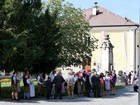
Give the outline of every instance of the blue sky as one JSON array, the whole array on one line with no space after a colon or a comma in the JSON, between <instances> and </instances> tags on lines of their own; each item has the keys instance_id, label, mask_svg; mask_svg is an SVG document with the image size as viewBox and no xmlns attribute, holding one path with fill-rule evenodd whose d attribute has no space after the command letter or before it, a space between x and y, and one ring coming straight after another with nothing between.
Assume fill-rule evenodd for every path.
<instances>
[{"instance_id":1,"label":"blue sky","mask_svg":"<svg viewBox=\"0 0 140 105\"><path fill-rule=\"evenodd\" d=\"M87 9L93 6L94 6L94 2L97 1L99 6L101 6L107 9L108 10L113 12L123 17L126 17L133 21L137 23L139 23L140 4L140 0L64 0L67 1L73 4L75 7L83 9ZM43 0L46 1L48 0Z\"/></svg>"}]
</instances>

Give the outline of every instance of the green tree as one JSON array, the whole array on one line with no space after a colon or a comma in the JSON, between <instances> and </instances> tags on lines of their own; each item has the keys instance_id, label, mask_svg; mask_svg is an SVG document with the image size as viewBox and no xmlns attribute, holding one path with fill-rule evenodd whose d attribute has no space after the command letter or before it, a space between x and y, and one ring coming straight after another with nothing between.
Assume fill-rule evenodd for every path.
<instances>
[{"instance_id":1,"label":"green tree","mask_svg":"<svg viewBox=\"0 0 140 105\"><path fill-rule=\"evenodd\" d=\"M42 15L37 28L35 28L34 32L36 33L33 39L37 39L37 45L41 47L44 51L44 54L41 59L42 60L39 64L38 62L38 68L43 67L44 69L51 70L58 66L65 65L80 64L82 63L82 59L88 55L90 58L91 56L91 52L98 46L96 45L97 39L90 39L89 42L88 47L84 40L85 36L89 30L89 25L85 19L83 15L83 11L80 9L76 9L72 4L64 2L63 0L49 0L46 7L45 14Z\"/></svg>"},{"instance_id":2,"label":"green tree","mask_svg":"<svg viewBox=\"0 0 140 105\"><path fill-rule=\"evenodd\" d=\"M83 13L83 12L79 7L78 9L74 7L71 3L66 2L63 0L49 0L48 5L48 6L50 9L51 13L54 13L52 12L57 11L57 25L58 23L61 27L62 37L60 40L62 47L61 45L61 50L59 54L59 58L60 58L62 62L60 63L63 64L68 65L81 63L83 58L88 55L89 56L91 57L91 52L97 48L96 41L97 43L97 39L90 39L90 43L87 47L87 42L86 44L84 40L86 34L89 32L90 28L88 23L85 19Z\"/></svg>"},{"instance_id":3,"label":"green tree","mask_svg":"<svg viewBox=\"0 0 140 105\"><path fill-rule=\"evenodd\" d=\"M2 69L6 69L7 71L16 70L24 70L24 68L29 67L34 61L34 60L38 59L39 56L37 55L41 55L42 52L40 48L38 48L35 46L29 46L27 42L28 42L28 40L32 34L31 32L31 28L34 24L34 18L36 15L36 14L40 13L41 4L40 0L36 0L36 2L29 0L3 0L1 11L3 11L2 14L3 16L4 14L4 18L2 23L4 23L0 31L0 44L1 52L0 57L2 58L1 61L0 65Z\"/></svg>"},{"instance_id":4,"label":"green tree","mask_svg":"<svg viewBox=\"0 0 140 105\"><path fill-rule=\"evenodd\" d=\"M41 0L4 0L0 5L4 8L0 8L0 11L5 11L7 12L2 12L3 16L7 18L3 18L2 22L0 23L2 27L0 30L0 46L1 50L0 57L2 59L0 63L0 67L10 71L14 69L23 71L22 70L27 67L32 68L33 71L36 72L40 71L49 72L59 66L63 65L80 64L82 63L82 59L86 56L91 56L91 52L96 48L96 44L97 40L95 39L90 39L89 38L87 42L85 35L89 32L89 25L85 20L83 14L83 10L75 8L72 4L68 3L63 0L49 0L47 4L43 7Z\"/></svg>"}]
</instances>

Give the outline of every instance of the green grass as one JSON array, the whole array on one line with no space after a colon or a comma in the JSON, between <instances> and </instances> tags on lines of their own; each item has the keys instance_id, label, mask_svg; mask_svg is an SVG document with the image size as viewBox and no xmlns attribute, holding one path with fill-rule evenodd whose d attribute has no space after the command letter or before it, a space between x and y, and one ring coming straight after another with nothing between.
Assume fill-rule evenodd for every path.
<instances>
[{"instance_id":1,"label":"green grass","mask_svg":"<svg viewBox=\"0 0 140 105\"><path fill-rule=\"evenodd\" d=\"M11 83L9 82L7 83L1 83L1 87L10 87L11 85ZM21 86L23 86L23 82L21 80L20 85ZM34 85L37 85L37 81L34 81Z\"/></svg>"},{"instance_id":2,"label":"green grass","mask_svg":"<svg viewBox=\"0 0 140 105\"><path fill-rule=\"evenodd\" d=\"M11 97L11 83L9 82L7 83L1 83L1 88L0 99L7 98ZM23 98L23 94L24 92L23 87L23 83L22 80L20 83L20 87L21 91L19 95L22 99ZM36 92L37 90L37 83L38 82L34 81L35 89Z\"/></svg>"},{"instance_id":3,"label":"green grass","mask_svg":"<svg viewBox=\"0 0 140 105\"><path fill-rule=\"evenodd\" d=\"M117 85L116 88L116 90L122 89L126 86L118 85Z\"/></svg>"}]
</instances>

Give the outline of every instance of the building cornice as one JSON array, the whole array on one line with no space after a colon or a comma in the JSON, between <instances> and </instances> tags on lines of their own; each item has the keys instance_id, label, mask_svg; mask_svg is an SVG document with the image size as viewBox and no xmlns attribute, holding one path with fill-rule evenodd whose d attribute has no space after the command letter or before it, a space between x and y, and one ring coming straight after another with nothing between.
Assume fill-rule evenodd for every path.
<instances>
[{"instance_id":1,"label":"building cornice","mask_svg":"<svg viewBox=\"0 0 140 105\"><path fill-rule=\"evenodd\" d=\"M91 30L98 31L124 31L137 30L139 27L139 25L122 25L124 26L120 25L111 26L113 25L109 26L90 26L91 28Z\"/></svg>"}]
</instances>

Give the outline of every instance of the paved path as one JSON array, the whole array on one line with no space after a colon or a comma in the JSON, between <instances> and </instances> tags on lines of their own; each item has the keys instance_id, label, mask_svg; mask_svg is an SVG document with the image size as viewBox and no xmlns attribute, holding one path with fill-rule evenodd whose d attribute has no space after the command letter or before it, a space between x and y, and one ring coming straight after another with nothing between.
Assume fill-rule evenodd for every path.
<instances>
[{"instance_id":1,"label":"paved path","mask_svg":"<svg viewBox=\"0 0 140 105\"><path fill-rule=\"evenodd\" d=\"M68 99L67 97L63 97L65 98L61 100L59 99L54 99L46 100L45 98L43 99L27 100L21 100L20 102L16 102L8 100L0 101L0 105L138 105L138 94L137 92L133 92L132 87L129 86L124 89L119 90L117 91L115 96L109 95L105 96L101 98L94 98L80 97L73 99Z\"/></svg>"}]
</instances>

